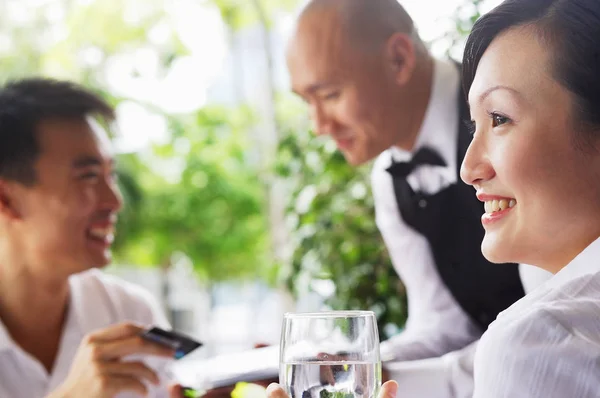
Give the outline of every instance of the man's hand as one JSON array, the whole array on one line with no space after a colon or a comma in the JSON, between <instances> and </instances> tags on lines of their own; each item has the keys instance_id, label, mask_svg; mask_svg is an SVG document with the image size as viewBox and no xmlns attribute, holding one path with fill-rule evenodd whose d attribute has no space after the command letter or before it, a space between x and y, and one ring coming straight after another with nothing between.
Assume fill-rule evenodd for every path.
<instances>
[{"instance_id":1,"label":"man's hand","mask_svg":"<svg viewBox=\"0 0 600 398\"><path fill-rule=\"evenodd\" d=\"M386 381L382 386L378 398L396 398L398 387L397 382L393 381ZM290 398L282 388L276 383L271 383L267 389L267 398Z\"/></svg>"},{"instance_id":2,"label":"man's hand","mask_svg":"<svg viewBox=\"0 0 600 398\"><path fill-rule=\"evenodd\" d=\"M68 376L62 385L47 398L76 398L80 397L99 398L113 398L118 392L129 391L144 395L148 392L144 382L159 384L158 374L141 362L127 362L121 360L128 355L152 355L173 358L175 351L139 337L143 328L130 323L122 323L87 335L83 340L76 354Z\"/></svg>"},{"instance_id":3,"label":"man's hand","mask_svg":"<svg viewBox=\"0 0 600 398\"><path fill-rule=\"evenodd\" d=\"M174 384L169 386L169 398L178 398L197 397L201 396L199 395L192 390L193 394L187 395L186 390L187 389L178 384Z\"/></svg>"}]
</instances>

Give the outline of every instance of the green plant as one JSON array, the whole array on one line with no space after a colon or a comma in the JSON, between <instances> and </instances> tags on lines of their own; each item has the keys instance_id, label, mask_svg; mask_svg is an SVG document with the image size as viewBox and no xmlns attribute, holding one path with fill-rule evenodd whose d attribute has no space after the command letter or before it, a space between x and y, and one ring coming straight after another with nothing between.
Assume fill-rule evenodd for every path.
<instances>
[{"instance_id":1,"label":"green plant","mask_svg":"<svg viewBox=\"0 0 600 398\"><path fill-rule=\"evenodd\" d=\"M281 142L277 166L278 175L287 178L292 185L293 194L287 212L292 232L294 250L290 265L284 277L291 291L299 294L314 288L314 280L331 280L335 286L335 292L325 301L332 309L370 309L376 313L381 337L387 337L387 325L403 326L406 316L406 305L403 287L390 262L383 242L374 220L374 206L369 183L369 167L352 168L330 142L315 138L308 132L287 135Z\"/></svg>"},{"instance_id":2,"label":"green plant","mask_svg":"<svg viewBox=\"0 0 600 398\"><path fill-rule=\"evenodd\" d=\"M272 266L268 255L266 218L263 210L264 196L256 167L247 157L245 133L253 122L252 114L245 107L237 110L218 107L208 107L189 117L170 118L172 138L168 143L155 147L151 152L140 155L123 155L118 159L123 171L121 182L128 204L123 215L120 227L124 236L115 242L115 253L119 262L146 265L164 264L174 252L183 252L191 259L198 274L209 281L264 277Z\"/></svg>"}]
</instances>

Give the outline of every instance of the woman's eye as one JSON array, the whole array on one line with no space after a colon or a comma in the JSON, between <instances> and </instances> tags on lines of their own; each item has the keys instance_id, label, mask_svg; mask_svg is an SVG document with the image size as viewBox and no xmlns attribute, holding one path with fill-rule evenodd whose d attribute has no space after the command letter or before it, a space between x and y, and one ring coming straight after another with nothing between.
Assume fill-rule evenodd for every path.
<instances>
[{"instance_id":1,"label":"woman's eye","mask_svg":"<svg viewBox=\"0 0 600 398\"><path fill-rule=\"evenodd\" d=\"M509 122L509 118L506 117L498 114L496 113L492 113L491 115L492 121L492 125L493 127L497 127Z\"/></svg>"}]
</instances>

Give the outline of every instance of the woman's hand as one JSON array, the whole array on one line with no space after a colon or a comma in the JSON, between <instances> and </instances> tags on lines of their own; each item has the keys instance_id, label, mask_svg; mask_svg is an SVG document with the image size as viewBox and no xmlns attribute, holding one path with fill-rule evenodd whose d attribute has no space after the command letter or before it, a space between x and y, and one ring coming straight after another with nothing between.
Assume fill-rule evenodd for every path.
<instances>
[{"instance_id":1,"label":"woman's hand","mask_svg":"<svg viewBox=\"0 0 600 398\"><path fill-rule=\"evenodd\" d=\"M386 381L382 386L378 398L396 398L398 388L398 384L394 381ZM290 398L284 390L277 383L273 383L268 386L267 391L267 398Z\"/></svg>"}]
</instances>

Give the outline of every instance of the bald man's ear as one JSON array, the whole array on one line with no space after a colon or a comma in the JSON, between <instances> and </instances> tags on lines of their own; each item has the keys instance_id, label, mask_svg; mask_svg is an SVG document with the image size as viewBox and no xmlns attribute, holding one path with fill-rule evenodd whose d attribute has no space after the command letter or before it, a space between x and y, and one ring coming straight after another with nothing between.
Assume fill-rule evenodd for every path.
<instances>
[{"instance_id":1,"label":"bald man's ear","mask_svg":"<svg viewBox=\"0 0 600 398\"><path fill-rule=\"evenodd\" d=\"M386 46L386 52L389 64L392 69L392 72L397 83L402 86L408 83L412 77L415 68L417 56L415 46L411 37L404 33L396 33L388 39Z\"/></svg>"},{"instance_id":2,"label":"bald man's ear","mask_svg":"<svg viewBox=\"0 0 600 398\"><path fill-rule=\"evenodd\" d=\"M16 206L16 199L14 196L14 190L11 184L0 178L0 216L4 218L12 219L16 219L20 217L20 213Z\"/></svg>"}]
</instances>

